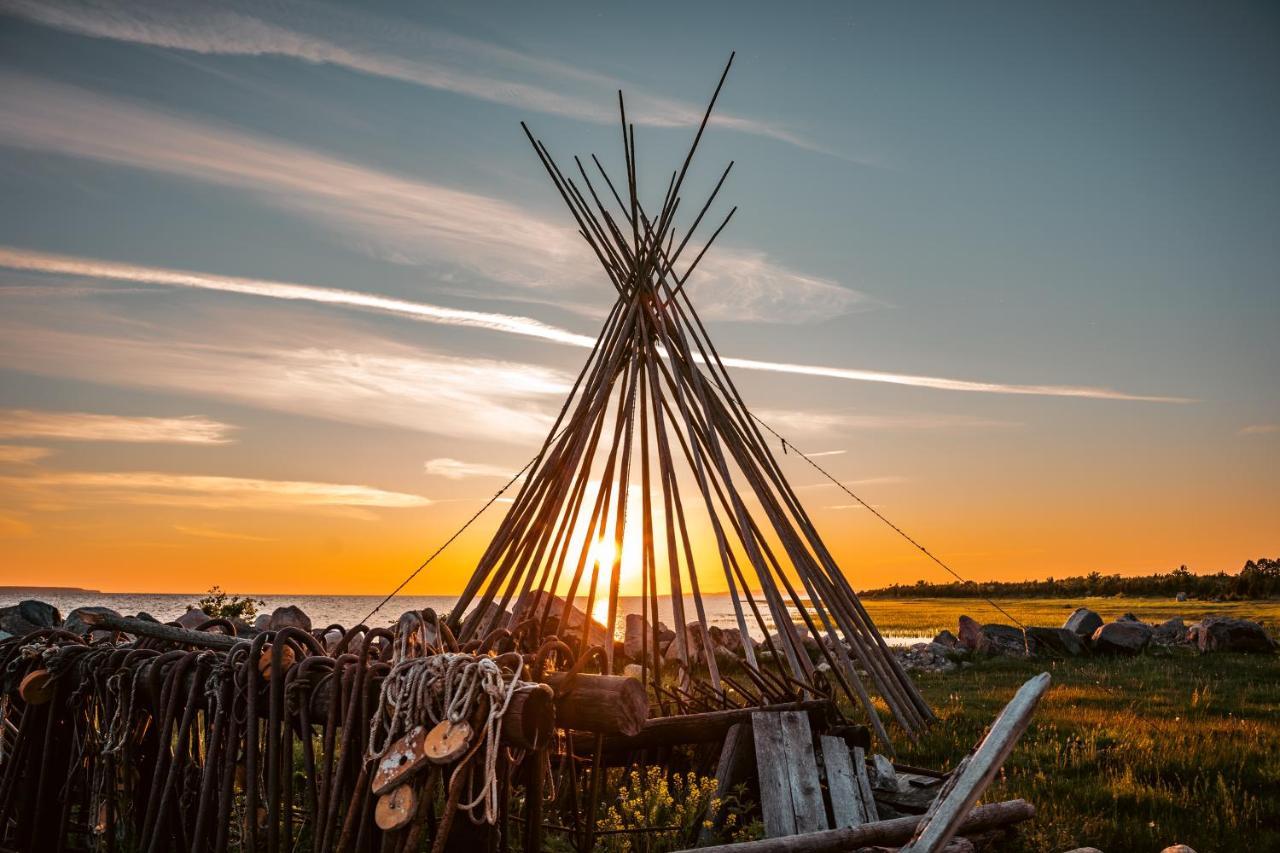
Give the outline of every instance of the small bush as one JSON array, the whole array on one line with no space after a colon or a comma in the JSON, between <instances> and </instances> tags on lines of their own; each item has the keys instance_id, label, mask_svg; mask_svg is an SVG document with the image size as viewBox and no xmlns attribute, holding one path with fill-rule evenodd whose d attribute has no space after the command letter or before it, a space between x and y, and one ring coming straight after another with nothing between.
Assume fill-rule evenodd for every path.
<instances>
[{"instance_id":1,"label":"small bush","mask_svg":"<svg viewBox=\"0 0 1280 853\"><path fill-rule=\"evenodd\" d=\"M266 601L230 595L217 585L213 585L203 598L193 606L204 612L211 618L238 619L248 622L255 618L259 606L265 606Z\"/></svg>"}]
</instances>

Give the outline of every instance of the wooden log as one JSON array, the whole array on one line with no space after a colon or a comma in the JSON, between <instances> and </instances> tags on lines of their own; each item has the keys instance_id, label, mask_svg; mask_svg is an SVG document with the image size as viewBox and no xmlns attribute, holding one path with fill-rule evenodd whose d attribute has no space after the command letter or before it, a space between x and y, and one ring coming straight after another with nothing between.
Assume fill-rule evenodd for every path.
<instances>
[{"instance_id":1,"label":"wooden log","mask_svg":"<svg viewBox=\"0 0 1280 853\"><path fill-rule=\"evenodd\" d=\"M833 705L829 700L808 700L750 708L732 709L649 719L644 723L639 732L631 736L612 736L605 738L606 753L621 753L666 746L723 741L730 727L738 723L750 723L753 713L765 711L802 711L808 715L811 731L826 732L829 726Z\"/></svg>"},{"instance_id":2,"label":"wooden log","mask_svg":"<svg viewBox=\"0 0 1280 853\"><path fill-rule=\"evenodd\" d=\"M891 846L903 843L925 822L923 817L911 816L864 824L860 826L827 830L821 832L698 848L696 853L834 853L875 845ZM968 835L1008 826L1031 819L1035 814L1035 808L1024 800L1018 799L979 806L968 813L959 826L959 832ZM695 853L692 849L680 853Z\"/></svg>"},{"instance_id":3,"label":"wooden log","mask_svg":"<svg viewBox=\"0 0 1280 853\"><path fill-rule=\"evenodd\" d=\"M617 734L632 736L639 734L648 718L648 698L643 686L638 680L621 676L582 674L574 675L570 684L568 673L558 672L547 675L545 681L555 691L556 721L558 726L601 734Z\"/></svg>"},{"instance_id":4,"label":"wooden log","mask_svg":"<svg viewBox=\"0 0 1280 853\"><path fill-rule=\"evenodd\" d=\"M945 784L909 844L902 848L902 853L933 853L945 846L948 841L957 834L968 811L990 784L1029 723L1039 701L1049 687L1050 674L1046 672L1033 677L1024 684L1001 712L974 753L964 760Z\"/></svg>"},{"instance_id":5,"label":"wooden log","mask_svg":"<svg viewBox=\"0 0 1280 853\"><path fill-rule=\"evenodd\" d=\"M140 619L93 612L83 612L79 615L86 625L91 627L121 631L130 634L175 642L181 644L224 651L228 651L243 640L216 633L190 630Z\"/></svg>"},{"instance_id":6,"label":"wooden log","mask_svg":"<svg viewBox=\"0 0 1280 853\"><path fill-rule=\"evenodd\" d=\"M519 690L513 695L502 720L501 731L503 742L508 745L524 749L539 749L548 744L553 736L556 719L554 692L548 685L539 684L528 690Z\"/></svg>"}]
</instances>

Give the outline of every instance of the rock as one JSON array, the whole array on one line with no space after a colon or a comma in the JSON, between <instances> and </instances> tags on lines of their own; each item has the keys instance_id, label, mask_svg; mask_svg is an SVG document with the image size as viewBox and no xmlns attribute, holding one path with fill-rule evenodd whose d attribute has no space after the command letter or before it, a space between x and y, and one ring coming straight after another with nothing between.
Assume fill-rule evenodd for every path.
<instances>
[{"instance_id":1,"label":"rock","mask_svg":"<svg viewBox=\"0 0 1280 853\"><path fill-rule=\"evenodd\" d=\"M966 616L961 616L959 622L959 647L983 654L1000 655L1025 656L1028 644L1021 630L1008 626L997 624L980 625L974 620Z\"/></svg>"},{"instance_id":2,"label":"rock","mask_svg":"<svg viewBox=\"0 0 1280 853\"><path fill-rule=\"evenodd\" d=\"M1150 626L1138 621L1117 621L1099 627L1092 638L1093 650L1100 654L1135 655L1141 652L1150 641L1153 632Z\"/></svg>"},{"instance_id":3,"label":"rock","mask_svg":"<svg viewBox=\"0 0 1280 853\"><path fill-rule=\"evenodd\" d=\"M0 629L16 636L21 636L41 629L58 627L62 621L59 611L53 606L39 600L23 600L16 605L0 608Z\"/></svg>"},{"instance_id":4,"label":"rock","mask_svg":"<svg viewBox=\"0 0 1280 853\"><path fill-rule=\"evenodd\" d=\"M114 632L106 629L92 629L81 617L86 614L106 615L120 617L120 613L110 608L98 606L86 606L77 608L69 613L63 625L63 629L82 636L89 635L91 640L97 640L111 637Z\"/></svg>"},{"instance_id":5,"label":"rock","mask_svg":"<svg viewBox=\"0 0 1280 853\"><path fill-rule=\"evenodd\" d=\"M809 632L807 626L797 623L791 623L790 628L793 635L811 659L817 658L822 652L817 640ZM786 641L781 631L770 637L781 656L786 657Z\"/></svg>"},{"instance_id":6,"label":"rock","mask_svg":"<svg viewBox=\"0 0 1280 853\"><path fill-rule=\"evenodd\" d=\"M886 756L877 753L872 756L872 765L870 769L869 780L873 788L884 791L897 792L901 790L900 782L891 761Z\"/></svg>"},{"instance_id":7,"label":"rock","mask_svg":"<svg viewBox=\"0 0 1280 853\"><path fill-rule=\"evenodd\" d=\"M757 644L748 634L744 636L739 628L722 629L721 640L723 648L738 657L745 657L747 648L755 649Z\"/></svg>"},{"instance_id":8,"label":"rock","mask_svg":"<svg viewBox=\"0 0 1280 853\"><path fill-rule=\"evenodd\" d=\"M644 651L647 647L651 656L653 651L651 647L653 643L652 633L648 629L648 625L640 614L630 613L625 615L624 648L624 653L629 660L639 662L644 655Z\"/></svg>"},{"instance_id":9,"label":"rock","mask_svg":"<svg viewBox=\"0 0 1280 853\"><path fill-rule=\"evenodd\" d=\"M312 622L309 616L297 606L291 605L276 608L269 617L268 630L279 631L287 627L297 627L309 633L312 628Z\"/></svg>"},{"instance_id":10,"label":"rock","mask_svg":"<svg viewBox=\"0 0 1280 853\"><path fill-rule=\"evenodd\" d=\"M1186 602L1188 599L1188 593L1181 591L1175 595L1175 600L1179 602Z\"/></svg>"},{"instance_id":11,"label":"rock","mask_svg":"<svg viewBox=\"0 0 1280 853\"><path fill-rule=\"evenodd\" d=\"M907 672L948 672L958 668L952 657L956 655L956 649L932 642L930 643L917 643L910 647L891 647L892 651Z\"/></svg>"},{"instance_id":12,"label":"rock","mask_svg":"<svg viewBox=\"0 0 1280 853\"><path fill-rule=\"evenodd\" d=\"M269 627L271 619L271 614L263 613L259 613L254 620L252 627L254 630L259 632L269 630Z\"/></svg>"},{"instance_id":13,"label":"rock","mask_svg":"<svg viewBox=\"0 0 1280 853\"><path fill-rule=\"evenodd\" d=\"M977 650L981 643L982 635L982 626L974 620L966 615L960 615L958 629L958 645L971 650Z\"/></svg>"},{"instance_id":14,"label":"rock","mask_svg":"<svg viewBox=\"0 0 1280 853\"><path fill-rule=\"evenodd\" d=\"M1064 853L1102 853L1102 851L1093 847L1082 847L1080 848L1075 848Z\"/></svg>"},{"instance_id":15,"label":"rock","mask_svg":"<svg viewBox=\"0 0 1280 853\"><path fill-rule=\"evenodd\" d=\"M1105 623L1095 611L1082 607L1076 609L1068 618L1062 627L1075 633L1079 636L1085 638L1091 637Z\"/></svg>"},{"instance_id":16,"label":"rock","mask_svg":"<svg viewBox=\"0 0 1280 853\"><path fill-rule=\"evenodd\" d=\"M567 636L580 636L584 625L588 625L588 644L604 646L609 640L610 634L602 624L594 619L588 620L584 612L576 605L569 608L566 614L566 601L559 596L543 591L529 591L519 597L514 608L514 624L518 624L543 612L544 606L549 617L559 620L559 627L557 632L562 640Z\"/></svg>"},{"instance_id":17,"label":"rock","mask_svg":"<svg viewBox=\"0 0 1280 853\"><path fill-rule=\"evenodd\" d=\"M1273 653L1276 649L1276 644L1261 625L1250 620L1227 617L1208 617L1188 629L1187 636L1188 641L1194 642L1201 652L1236 652Z\"/></svg>"},{"instance_id":18,"label":"rock","mask_svg":"<svg viewBox=\"0 0 1280 853\"><path fill-rule=\"evenodd\" d=\"M1165 848L1160 853L1197 853L1194 849L1184 844L1178 843Z\"/></svg>"},{"instance_id":19,"label":"rock","mask_svg":"<svg viewBox=\"0 0 1280 853\"><path fill-rule=\"evenodd\" d=\"M159 620L148 612L141 611L132 618L160 624Z\"/></svg>"},{"instance_id":20,"label":"rock","mask_svg":"<svg viewBox=\"0 0 1280 853\"><path fill-rule=\"evenodd\" d=\"M1117 619L1116 621L1125 621L1136 622L1141 621L1133 614L1127 612Z\"/></svg>"},{"instance_id":21,"label":"rock","mask_svg":"<svg viewBox=\"0 0 1280 853\"><path fill-rule=\"evenodd\" d=\"M176 621L178 625L189 630L196 630L211 618L208 614L197 608L191 607L181 616Z\"/></svg>"},{"instance_id":22,"label":"rock","mask_svg":"<svg viewBox=\"0 0 1280 853\"><path fill-rule=\"evenodd\" d=\"M633 663L624 666L623 671L623 676L639 680L643 678L643 668L641 664Z\"/></svg>"},{"instance_id":23,"label":"rock","mask_svg":"<svg viewBox=\"0 0 1280 853\"><path fill-rule=\"evenodd\" d=\"M1065 628L1033 627L1027 629L1027 635L1038 655L1044 655L1074 657L1084 654L1087 650L1083 639L1073 631Z\"/></svg>"},{"instance_id":24,"label":"rock","mask_svg":"<svg viewBox=\"0 0 1280 853\"><path fill-rule=\"evenodd\" d=\"M1153 631L1152 641L1162 645L1171 645L1185 641L1187 630L1183 620L1179 617L1174 617L1156 626Z\"/></svg>"},{"instance_id":25,"label":"rock","mask_svg":"<svg viewBox=\"0 0 1280 853\"><path fill-rule=\"evenodd\" d=\"M327 654L331 655L339 642L343 636L343 632L333 629L325 633L323 639L323 646Z\"/></svg>"},{"instance_id":26,"label":"rock","mask_svg":"<svg viewBox=\"0 0 1280 853\"><path fill-rule=\"evenodd\" d=\"M936 635L932 642L950 648L954 648L958 643L957 637L948 630L944 629Z\"/></svg>"}]
</instances>

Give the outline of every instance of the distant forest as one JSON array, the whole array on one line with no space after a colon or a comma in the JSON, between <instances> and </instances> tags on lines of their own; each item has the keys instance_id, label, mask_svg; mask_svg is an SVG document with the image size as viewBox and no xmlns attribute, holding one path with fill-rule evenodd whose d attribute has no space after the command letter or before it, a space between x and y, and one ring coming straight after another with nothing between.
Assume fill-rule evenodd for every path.
<instances>
[{"instance_id":1,"label":"distant forest","mask_svg":"<svg viewBox=\"0 0 1280 853\"><path fill-rule=\"evenodd\" d=\"M1104 575L1096 571L1084 576L1008 582L958 582L931 584L922 580L910 585L894 584L889 587L858 593L865 598L907 598L930 597L966 598L979 596L1068 598L1117 595L1161 597L1173 597L1182 592L1190 598L1232 600L1280 597L1280 559L1249 560L1238 573L1194 574L1184 565L1167 573L1157 573L1147 576Z\"/></svg>"}]
</instances>

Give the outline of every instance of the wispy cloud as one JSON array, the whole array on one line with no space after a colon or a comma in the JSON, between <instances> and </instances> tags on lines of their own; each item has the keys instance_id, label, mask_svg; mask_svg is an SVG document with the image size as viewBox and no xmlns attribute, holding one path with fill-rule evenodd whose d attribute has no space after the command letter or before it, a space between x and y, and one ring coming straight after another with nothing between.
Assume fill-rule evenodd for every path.
<instances>
[{"instance_id":1,"label":"wispy cloud","mask_svg":"<svg viewBox=\"0 0 1280 853\"><path fill-rule=\"evenodd\" d=\"M852 487L900 484L909 482L908 478L898 475L881 476L841 481L841 485ZM803 485L796 488L809 489L835 487L836 484L828 481Z\"/></svg>"},{"instance_id":2,"label":"wispy cloud","mask_svg":"<svg viewBox=\"0 0 1280 853\"><path fill-rule=\"evenodd\" d=\"M34 532L31 524L25 520L14 515L0 513L0 539L11 538L24 538L30 536Z\"/></svg>"},{"instance_id":3,"label":"wispy cloud","mask_svg":"<svg viewBox=\"0 0 1280 853\"><path fill-rule=\"evenodd\" d=\"M223 540L260 542L278 541L270 537L265 537L222 530L210 527L191 525L174 525L174 530L185 535L204 538Z\"/></svg>"},{"instance_id":4,"label":"wispy cloud","mask_svg":"<svg viewBox=\"0 0 1280 853\"><path fill-rule=\"evenodd\" d=\"M1256 424L1245 426L1238 431L1238 435L1258 435L1271 434L1280 432L1280 424L1266 423L1264 424Z\"/></svg>"},{"instance_id":5,"label":"wispy cloud","mask_svg":"<svg viewBox=\"0 0 1280 853\"><path fill-rule=\"evenodd\" d=\"M509 479L513 476L514 471L506 467L482 463L467 462L450 458L435 458L424 463L425 473L453 480L457 480L478 477L487 477Z\"/></svg>"},{"instance_id":6,"label":"wispy cloud","mask_svg":"<svg viewBox=\"0 0 1280 853\"><path fill-rule=\"evenodd\" d=\"M276 56L325 65L508 106L595 123L610 124L618 121L611 96L618 88L629 89L630 118L639 124L661 127L694 126L702 117L702 106L637 90L617 78L489 43L419 27L404 21L378 21L365 12L350 15L338 9L277 3L269 5L201 4L171 0L156 3L138 2L110 6L60 0L5 0L2 10L41 24L82 35L210 55ZM777 124L730 114L715 115L717 126L823 152L827 149Z\"/></svg>"},{"instance_id":7,"label":"wispy cloud","mask_svg":"<svg viewBox=\"0 0 1280 853\"><path fill-rule=\"evenodd\" d=\"M592 347L594 338L527 317L491 312L470 311L354 291L283 282L168 269L52 254L0 246L0 267L31 272L238 293L288 301L302 301L388 313L433 323L470 327L530 337L577 347ZM885 383L952 391L1161 402L1190 402L1187 398L1131 394L1106 388L1053 385L1014 385L815 365L807 365L725 357L724 364L744 370L779 372L855 381Z\"/></svg>"},{"instance_id":8,"label":"wispy cloud","mask_svg":"<svg viewBox=\"0 0 1280 853\"><path fill-rule=\"evenodd\" d=\"M219 444L229 443L234 426L201 416L165 417L122 416L77 412L8 409L0 411L0 438L38 438L67 440L142 443Z\"/></svg>"},{"instance_id":9,"label":"wispy cloud","mask_svg":"<svg viewBox=\"0 0 1280 853\"><path fill-rule=\"evenodd\" d=\"M845 454L847 450L831 450L829 451L812 452L805 454L810 458L817 458Z\"/></svg>"},{"instance_id":10,"label":"wispy cloud","mask_svg":"<svg viewBox=\"0 0 1280 853\"><path fill-rule=\"evenodd\" d=\"M596 261L574 229L503 200L378 171L289 144L171 114L28 75L0 72L0 144L57 153L234 188L272 206L310 219L351 241L353 245L398 262L464 270L507 285L603 295L609 291ZM865 295L820 278L793 272L758 252L740 252L726 246L707 258L702 276L690 283L718 319L794 322L825 319L869 304Z\"/></svg>"},{"instance_id":11,"label":"wispy cloud","mask_svg":"<svg viewBox=\"0 0 1280 853\"><path fill-rule=\"evenodd\" d=\"M0 323L0 359L10 369L129 387L152 388L344 422L397 427L457 437L523 442L541 437L550 426L549 403L569 392L569 379L556 370L493 359L456 357L394 343L335 323L310 324L296 317L277 323L268 322L262 312L232 312L219 316L216 331L171 322L149 326L136 316L122 320L97 314L81 319L99 330L96 335L62 327ZM74 323L74 317L52 321Z\"/></svg>"},{"instance_id":12,"label":"wispy cloud","mask_svg":"<svg viewBox=\"0 0 1280 853\"><path fill-rule=\"evenodd\" d=\"M0 246L0 267L53 274L86 277L242 294L275 299L344 306L394 314L440 324L477 328L543 339L558 343L590 348L595 342L592 337L575 333L523 316L458 309L353 291L297 284L141 266L27 251Z\"/></svg>"},{"instance_id":13,"label":"wispy cloud","mask_svg":"<svg viewBox=\"0 0 1280 853\"><path fill-rule=\"evenodd\" d=\"M49 448L15 445L0 445L0 464L32 464L51 455L53 451Z\"/></svg>"},{"instance_id":14,"label":"wispy cloud","mask_svg":"<svg viewBox=\"0 0 1280 853\"><path fill-rule=\"evenodd\" d=\"M31 476L0 476L0 485L24 492L54 492L63 501L75 496L116 504L214 509L281 510L334 507L381 508L385 509L426 507L433 501L421 496L358 485L150 472L96 472L40 471Z\"/></svg>"},{"instance_id":15,"label":"wispy cloud","mask_svg":"<svg viewBox=\"0 0 1280 853\"><path fill-rule=\"evenodd\" d=\"M762 420L774 427L781 427L793 434L814 434L855 430L941 430L1011 428L1022 425L1016 422L957 414L857 414L853 413L763 410L758 413Z\"/></svg>"}]
</instances>

